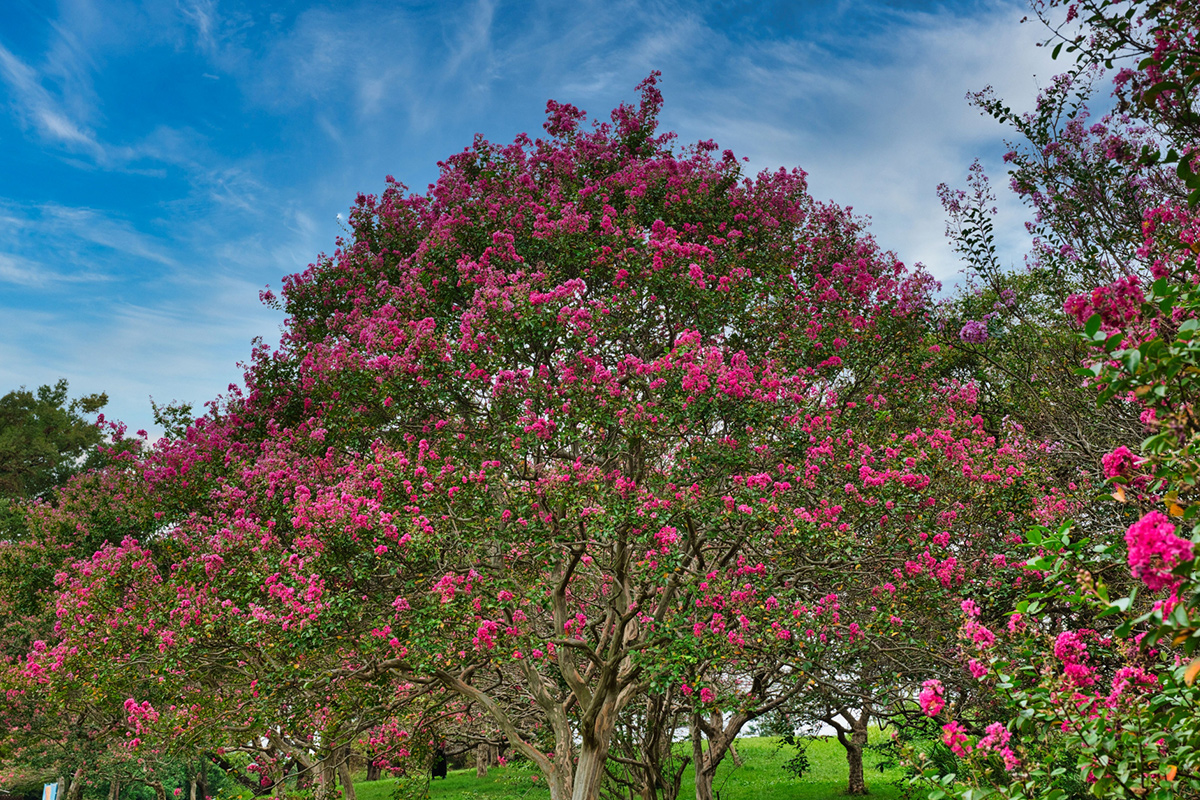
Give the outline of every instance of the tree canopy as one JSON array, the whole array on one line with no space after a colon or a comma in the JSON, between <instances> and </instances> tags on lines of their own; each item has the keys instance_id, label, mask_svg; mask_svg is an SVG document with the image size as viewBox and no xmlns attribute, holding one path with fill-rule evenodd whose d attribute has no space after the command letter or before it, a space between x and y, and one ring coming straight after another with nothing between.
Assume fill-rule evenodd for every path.
<instances>
[{"instance_id":1,"label":"tree canopy","mask_svg":"<svg viewBox=\"0 0 1200 800\"><path fill-rule=\"evenodd\" d=\"M7 498L42 498L76 472L87 466L87 456L94 452L103 437L100 428L84 416L96 413L107 404L107 395L93 394L69 400L67 380L60 380L54 386L44 385L33 392L23 387L0 397L0 496Z\"/></svg>"}]
</instances>

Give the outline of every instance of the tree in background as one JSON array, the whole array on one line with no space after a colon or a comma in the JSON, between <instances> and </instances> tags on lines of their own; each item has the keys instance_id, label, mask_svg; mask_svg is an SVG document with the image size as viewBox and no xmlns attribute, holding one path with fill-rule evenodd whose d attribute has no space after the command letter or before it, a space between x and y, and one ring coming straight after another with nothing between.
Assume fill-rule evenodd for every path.
<instances>
[{"instance_id":1,"label":"tree in background","mask_svg":"<svg viewBox=\"0 0 1200 800\"><path fill-rule=\"evenodd\" d=\"M0 583L4 588L0 595L0 669L4 669L29 651L40 632L49 631L52 621L39 614L39 594L50 588L52 571L19 556L20 543L26 538L24 515L29 503L46 499L72 476L99 465L104 459L98 448L104 439L101 427L87 417L100 411L108 401L103 393L69 399L67 380L59 380L54 386L43 385L34 392L23 387L0 397ZM17 731L28 725L26 742L44 735L46 719L41 713L10 695L0 724ZM24 775L32 782L39 782L48 775L58 766L57 749L52 758L30 761L35 770ZM21 760L15 757L15 740L6 738L6 745L0 745L0 760L12 764ZM68 789L81 789L68 783Z\"/></svg>"},{"instance_id":2,"label":"tree in background","mask_svg":"<svg viewBox=\"0 0 1200 800\"><path fill-rule=\"evenodd\" d=\"M43 385L34 392L23 387L0 397L0 502L5 503L5 518L12 519L11 503L16 500L43 498L72 475L96 463L96 449L103 439L100 428L85 416L98 413L107 404L107 396L102 393L69 399L67 380L59 380L54 386Z\"/></svg>"}]
</instances>

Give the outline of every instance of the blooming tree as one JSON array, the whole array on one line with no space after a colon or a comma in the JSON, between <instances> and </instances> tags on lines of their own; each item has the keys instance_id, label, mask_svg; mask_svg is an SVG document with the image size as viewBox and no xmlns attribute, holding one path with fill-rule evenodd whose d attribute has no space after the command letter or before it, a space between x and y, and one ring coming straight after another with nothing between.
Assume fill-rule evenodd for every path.
<instances>
[{"instance_id":1,"label":"blooming tree","mask_svg":"<svg viewBox=\"0 0 1200 800\"><path fill-rule=\"evenodd\" d=\"M1006 624L989 627L967 613L961 632L963 651L981 665L979 680L1004 704L985 725L945 710L934 685L921 698L926 712L943 723L944 742L960 760L957 774L925 773L938 781L935 796L1063 797L1084 792L1111 797L1188 797L1198 792L1193 684L1200 662L1190 659L1196 647L1195 476L1193 402L1196 252L1196 99L1200 76L1194 10L1189 3L1082 2L1039 5L1039 13L1063 7L1066 23L1083 23L1079 30L1056 28L1056 51L1075 52L1082 67L1055 84L1064 87L1097 64L1117 70L1113 84L1117 113L1089 127L1079 104L1067 102L1065 91L1038 112L1069 120L1050 142L1036 140L1033 159L1014 152L1014 186L1037 210L1035 258L1081 265L1076 273L1096 276L1064 297L1064 310L1094 349L1082 374L1106 404L1138 419L1148 438L1115 446L1094 461L1089 470L1111 482L1112 497L1070 510L1073 522L1029 532L1030 568L1043 576L1047 587L1015 605Z\"/></svg>"}]
</instances>

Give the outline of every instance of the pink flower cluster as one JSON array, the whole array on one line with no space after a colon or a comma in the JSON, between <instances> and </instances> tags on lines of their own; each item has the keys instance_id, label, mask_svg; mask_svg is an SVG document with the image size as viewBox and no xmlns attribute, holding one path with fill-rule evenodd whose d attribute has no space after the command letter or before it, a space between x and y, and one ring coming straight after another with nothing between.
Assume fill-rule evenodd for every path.
<instances>
[{"instance_id":1,"label":"pink flower cluster","mask_svg":"<svg viewBox=\"0 0 1200 800\"><path fill-rule=\"evenodd\" d=\"M1175 525L1161 512L1154 511L1147 514L1128 528L1125 539L1128 550L1128 562L1134 577L1141 579L1151 591L1178 586L1179 578L1170 574L1171 570L1180 564L1193 558L1193 543L1175 535Z\"/></svg>"},{"instance_id":2,"label":"pink flower cluster","mask_svg":"<svg viewBox=\"0 0 1200 800\"><path fill-rule=\"evenodd\" d=\"M1101 461L1104 477L1110 479L1128 475L1137 462L1135 456L1127 447L1122 445L1111 452L1102 456Z\"/></svg>"},{"instance_id":3,"label":"pink flower cluster","mask_svg":"<svg viewBox=\"0 0 1200 800\"><path fill-rule=\"evenodd\" d=\"M1003 759L1006 769L1012 770L1020 766L1020 761L1008 745L1012 735L1001 722L996 722L988 726L985 730L986 735L977 742L976 747L978 751L986 752L990 751L995 753Z\"/></svg>"},{"instance_id":4,"label":"pink flower cluster","mask_svg":"<svg viewBox=\"0 0 1200 800\"><path fill-rule=\"evenodd\" d=\"M1054 648L1054 655L1063 664L1065 676L1075 685L1081 688L1091 686L1096 680L1093 669L1086 663L1089 658L1088 648L1085 639L1094 632L1088 630L1064 631L1056 638Z\"/></svg>"},{"instance_id":5,"label":"pink flower cluster","mask_svg":"<svg viewBox=\"0 0 1200 800\"><path fill-rule=\"evenodd\" d=\"M1089 295L1081 294L1070 297L1064 304L1064 311L1082 325L1094 314L1099 314L1105 327L1115 329L1122 328L1139 318L1142 304L1145 300L1140 280L1134 276L1128 276L1108 285L1095 288Z\"/></svg>"},{"instance_id":6,"label":"pink flower cluster","mask_svg":"<svg viewBox=\"0 0 1200 800\"><path fill-rule=\"evenodd\" d=\"M940 680L932 679L924 682L918 700L922 713L930 717L934 717L942 711L945 705L944 688Z\"/></svg>"}]
</instances>

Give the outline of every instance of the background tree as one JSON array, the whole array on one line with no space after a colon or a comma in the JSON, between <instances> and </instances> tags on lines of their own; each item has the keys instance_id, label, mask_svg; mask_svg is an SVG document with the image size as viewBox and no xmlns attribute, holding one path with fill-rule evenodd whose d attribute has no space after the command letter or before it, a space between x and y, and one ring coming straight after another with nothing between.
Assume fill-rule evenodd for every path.
<instances>
[{"instance_id":1,"label":"background tree","mask_svg":"<svg viewBox=\"0 0 1200 800\"><path fill-rule=\"evenodd\" d=\"M67 380L60 380L54 386L43 385L34 392L23 387L0 397L0 523L6 528L16 523L13 501L43 498L73 474L96 465L98 456L96 449L103 437L97 423L85 416L98 413L107 404L107 396L102 393L69 399Z\"/></svg>"}]
</instances>

